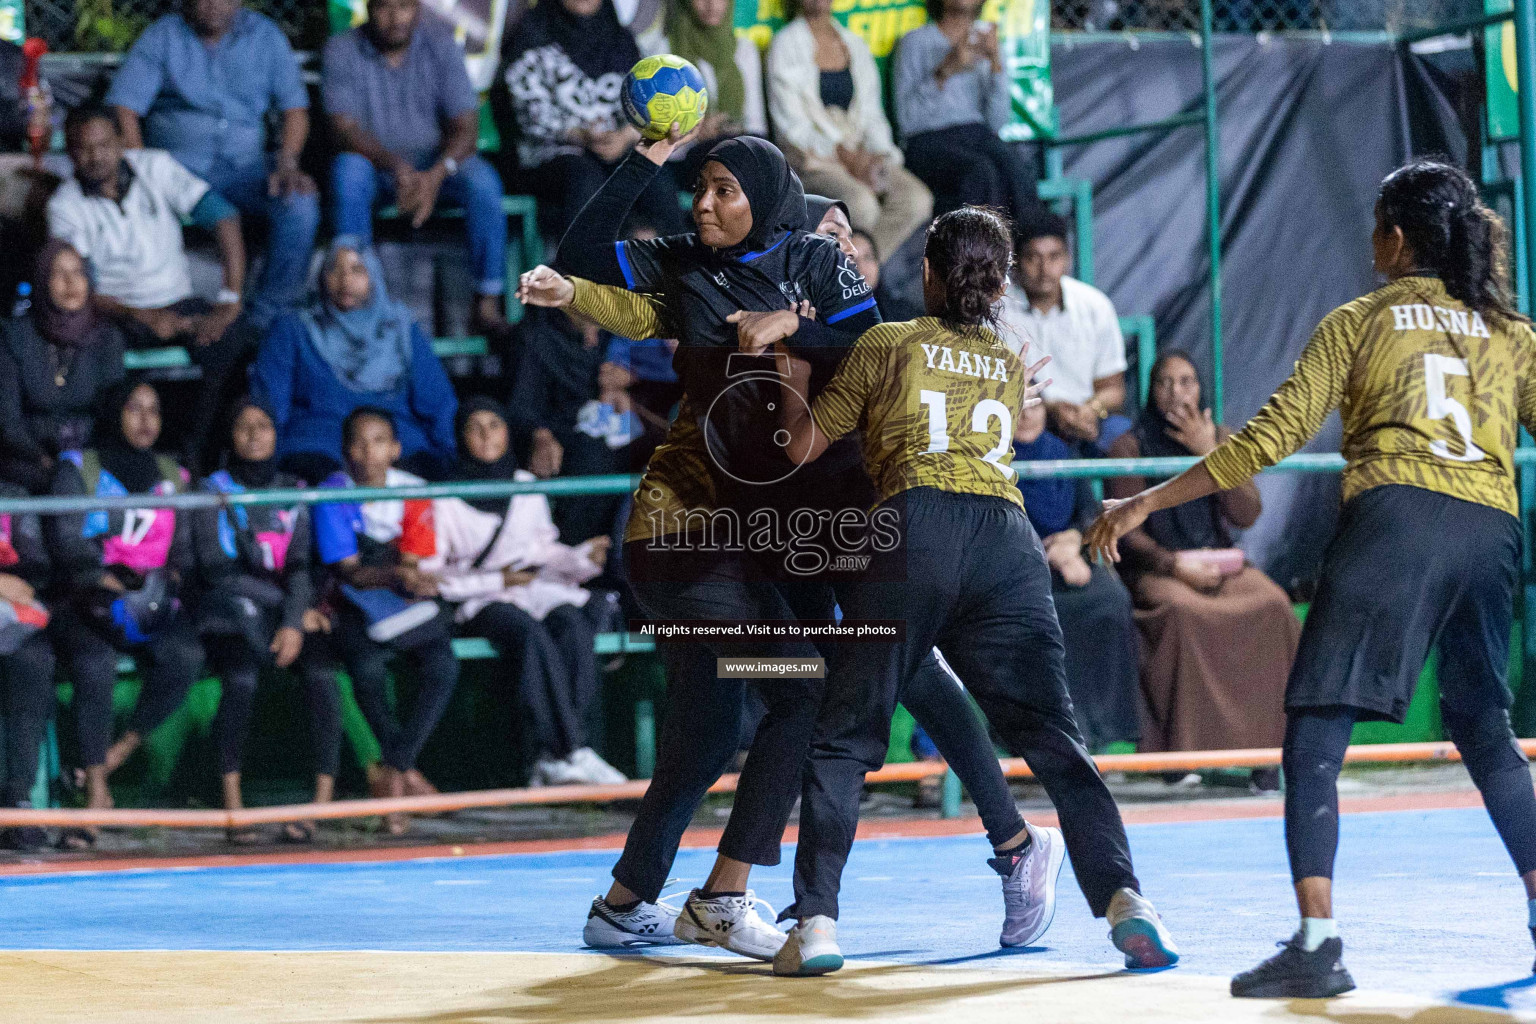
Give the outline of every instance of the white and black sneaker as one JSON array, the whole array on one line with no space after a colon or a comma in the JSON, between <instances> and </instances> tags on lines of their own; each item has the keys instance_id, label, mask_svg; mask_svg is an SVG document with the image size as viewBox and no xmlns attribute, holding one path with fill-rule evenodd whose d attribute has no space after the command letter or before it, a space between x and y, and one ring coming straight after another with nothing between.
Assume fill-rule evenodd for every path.
<instances>
[{"instance_id":1,"label":"white and black sneaker","mask_svg":"<svg viewBox=\"0 0 1536 1024\"><path fill-rule=\"evenodd\" d=\"M721 948L758 960L772 961L785 941L785 933L758 915L756 906L760 903L767 907L771 918L774 913L773 908L749 889L743 894L707 895L695 888L689 895L674 925L674 935L682 941Z\"/></svg>"},{"instance_id":2,"label":"white and black sneaker","mask_svg":"<svg viewBox=\"0 0 1536 1024\"><path fill-rule=\"evenodd\" d=\"M780 976L819 976L839 970L845 963L836 939L836 922L829 917L818 915L801 920L790 930L782 947L773 959L773 974Z\"/></svg>"},{"instance_id":3,"label":"white and black sneaker","mask_svg":"<svg viewBox=\"0 0 1536 1024\"><path fill-rule=\"evenodd\" d=\"M620 910L609 904L604 897L600 896L593 900L583 931L583 940L588 947L601 949L680 944L680 940L673 935L673 928L679 913L678 908L662 900L655 903L641 901L630 909Z\"/></svg>"},{"instance_id":4,"label":"white and black sneaker","mask_svg":"<svg viewBox=\"0 0 1536 1024\"><path fill-rule=\"evenodd\" d=\"M999 940L1002 947L1027 946L1043 936L1052 923L1056 906L1057 881L1065 859L1064 837L1058 828L1026 825L1030 840L1028 848L1022 855L1007 853L988 860L989 865L1002 876L1002 888L1005 905L1005 919Z\"/></svg>"},{"instance_id":5,"label":"white and black sneaker","mask_svg":"<svg viewBox=\"0 0 1536 1024\"><path fill-rule=\"evenodd\" d=\"M1307 951L1299 933L1287 942L1279 943L1281 951L1254 968L1236 976L1231 980L1230 991L1232 996L1247 998L1329 998L1355 989L1355 983L1342 962L1342 940L1336 936L1325 939L1314 951Z\"/></svg>"}]
</instances>

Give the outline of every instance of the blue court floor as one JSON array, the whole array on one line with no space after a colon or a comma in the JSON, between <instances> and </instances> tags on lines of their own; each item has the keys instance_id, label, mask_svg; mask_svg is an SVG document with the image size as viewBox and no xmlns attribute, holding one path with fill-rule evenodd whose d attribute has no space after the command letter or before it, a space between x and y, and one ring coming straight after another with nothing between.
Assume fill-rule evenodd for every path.
<instances>
[{"instance_id":1,"label":"blue court floor","mask_svg":"<svg viewBox=\"0 0 1536 1024\"><path fill-rule=\"evenodd\" d=\"M576 952L587 903L606 886L614 853L598 851L367 863L176 869L0 878L0 948L10 950L334 950ZM1518 880L1484 812L1470 809L1356 814L1344 817L1336 907L1346 943L1346 962L1362 987L1457 1000L1465 1004L1523 1010L1536 1008L1525 900ZM857 844L845 877L840 940L852 958L1005 970L1120 966L1102 923L1092 919L1067 867L1055 924L1039 948L1001 952L995 942L1002 909L997 878L987 869L985 840L979 836L867 841ZM1279 819L1129 826L1138 873L1183 948L1182 972L1224 976L1253 965L1295 926ZM784 865L757 873L757 893L779 907L790 901L789 846ZM676 863L677 889L701 881L713 857L709 850L684 850Z\"/></svg>"}]
</instances>

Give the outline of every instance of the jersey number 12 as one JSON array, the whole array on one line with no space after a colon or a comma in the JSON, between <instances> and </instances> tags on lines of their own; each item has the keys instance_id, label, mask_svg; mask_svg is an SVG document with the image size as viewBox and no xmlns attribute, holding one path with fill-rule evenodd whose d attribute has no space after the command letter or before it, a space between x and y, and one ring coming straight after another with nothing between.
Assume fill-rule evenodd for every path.
<instances>
[{"instance_id":1,"label":"jersey number 12","mask_svg":"<svg viewBox=\"0 0 1536 1024\"><path fill-rule=\"evenodd\" d=\"M1012 414L1006 405L994 399L983 399L976 404L971 415L971 430L976 433L986 433L989 422L996 417L1000 425L998 444L981 458L996 467L1010 482L1017 476L1012 467L999 461L1005 453L1010 453L1013 433ZM947 396L944 391L920 390L920 402L928 409L929 445L924 454L949 451L950 442L947 415Z\"/></svg>"},{"instance_id":2,"label":"jersey number 12","mask_svg":"<svg viewBox=\"0 0 1536 1024\"><path fill-rule=\"evenodd\" d=\"M1437 354L1424 354L1428 418L1435 420L1450 418L1462 440L1463 454L1455 454L1444 440L1431 441L1430 447L1431 453L1446 459L1462 462L1475 462L1486 458L1486 453L1473 442L1471 417L1466 407L1447 394L1446 375L1470 377L1466 360Z\"/></svg>"}]
</instances>

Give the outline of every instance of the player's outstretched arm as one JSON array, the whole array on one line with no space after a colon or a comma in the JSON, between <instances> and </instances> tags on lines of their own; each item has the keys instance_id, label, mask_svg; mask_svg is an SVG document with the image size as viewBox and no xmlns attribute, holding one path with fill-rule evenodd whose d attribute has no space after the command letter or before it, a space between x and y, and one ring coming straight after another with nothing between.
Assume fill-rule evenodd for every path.
<instances>
[{"instance_id":1,"label":"player's outstretched arm","mask_svg":"<svg viewBox=\"0 0 1536 1024\"><path fill-rule=\"evenodd\" d=\"M781 390L780 413L781 428L789 435L784 454L798 466L819 458L831 441L816 427L810 411L809 388L811 365L806 360L789 354L781 339L776 346L775 357L781 368L780 383ZM787 363L788 373L781 372Z\"/></svg>"},{"instance_id":2,"label":"player's outstretched arm","mask_svg":"<svg viewBox=\"0 0 1536 1024\"><path fill-rule=\"evenodd\" d=\"M568 277L543 264L521 275L516 297L526 305L554 308L567 308L592 320L610 333L633 340L641 340L662 336L664 305L655 297L612 286L596 284L579 277Z\"/></svg>"},{"instance_id":3,"label":"player's outstretched arm","mask_svg":"<svg viewBox=\"0 0 1536 1024\"><path fill-rule=\"evenodd\" d=\"M1202 461L1171 479L1126 499L1105 501L1103 513L1087 532L1086 543L1091 557L1097 561L1120 561L1119 540L1143 524L1151 513L1170 508L1216 493L1220 489Z\"/></svg>"}]
</instances>

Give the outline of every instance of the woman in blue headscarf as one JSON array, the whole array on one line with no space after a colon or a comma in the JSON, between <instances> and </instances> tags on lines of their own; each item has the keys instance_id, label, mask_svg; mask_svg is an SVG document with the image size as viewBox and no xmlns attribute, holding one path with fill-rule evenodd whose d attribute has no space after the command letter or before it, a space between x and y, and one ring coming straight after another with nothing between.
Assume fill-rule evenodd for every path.
<instances>
[{"instance_id":1,"label":"woman in blue headscarf","mask_svg":"<svg viewBox=\"0 0 1536 1024\"><path fill-rule=\"evenodd\" d=\"M311 298L304 309L278 318L250 370L253 395L273 414L278 432L278 458L283 469L314 483L342 466L341 425L346 416L361 405L382 408L392 414L402 451L401 467L429 479L444 479L454 464L456 446L453 426L457 403L453 389L427 338L402 304L390 300L377 255L354 236L338 236L325 252Z\"/></svg>"}]
</instances>

